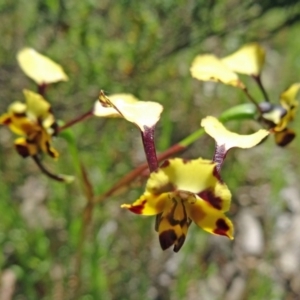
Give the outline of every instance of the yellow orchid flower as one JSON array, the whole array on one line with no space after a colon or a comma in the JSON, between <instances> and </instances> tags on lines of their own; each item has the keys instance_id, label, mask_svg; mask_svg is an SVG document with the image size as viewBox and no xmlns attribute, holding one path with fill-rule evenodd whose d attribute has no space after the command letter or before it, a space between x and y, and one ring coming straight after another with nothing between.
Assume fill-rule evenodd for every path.
<instances>
[{"instance_id":1,"label":"yellow orchid flower","mask_svg":"<svg viewBox=\"0 0 300 300\"><path fill-rule=\"evenodd\" d=\"M132 204L123 204L121 207L129 210L137 214L148 215L158 215L157 232L158 230L160 244L163 250L175 245L173 251L178 252L184 243L188 229L192 221L209 233L226 236L233 240L233 226L230 220L225 216L224 212L228 211L231 200L231 194L226 185L221 181L216 172L216 165L211 161L200 158L193 160L187 160L177 158L166 160L160 168L156 171L152 172L148 180L144 194Z\"/></svg>"},{"instance_id":2,"label":"yellow orchid flower","mask_svg":"<svg viewBox=\"0 0 300 300\"><path fill-rule=\"evenodd\" d=\"M57 125L54 117L52 113L50 104L40 95L28 90L23 91L27 103L15 102L8 107L8 112L0 116L0 124L7 125L15 134L23 136L15 139L15 146L19 154L24 157L33 156L41 152L44 152L54 158L58 158L58 153L51 145L51 137L55 132Z\"/></svg>"},{"instance_id":3,"label":"yellow orchid flower","mask_svg":"<svg viewBox=\"0 0 300 300\"><path fill-rule=\"evenodd\" d=\"M262 113L261 119L266 122L269 127L273 131L275 138L276 143L280 146L285 146L291 142L295 137L296 135L294 131L288 128L289 123L294 120L298 107L298 102L296 96L300 88L300 83L294 83L280 95L280 104L276 105L266 102L260 103L260 106Z\"/></svg>"}]
</instances>

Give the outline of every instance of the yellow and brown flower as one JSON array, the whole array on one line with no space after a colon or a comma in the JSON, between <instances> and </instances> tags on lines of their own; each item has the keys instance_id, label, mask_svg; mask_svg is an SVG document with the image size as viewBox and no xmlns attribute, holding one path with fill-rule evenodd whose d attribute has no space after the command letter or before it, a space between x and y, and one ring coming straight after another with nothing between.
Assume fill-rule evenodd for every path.
<instances>
[{"instance_id":1,"label":"yellow and brown flower","mask_svg":"<svg viewBox=\"0 0 300 300\"><path fill-rule=\"evenodd\" d=\"M233 226L230 220L225 216L224 212L228 211L231 200L231 194L225 183L221 181L216 170L216 164L209 160L205 160L201 158L193 160L187 160L177 158L166 160L160 168L156 171L151 173L146 186L146 190L142 196L132 204L124 204L121 206L137 214L148 215L157 215L157 221L156 228L159 234L160 247L164 250L174 245L174 251L178 252L184 243L188 229L192 221L209 233L226 236L233 240Z\"/></svg>"},{"instance_id":2,"label":"yellow and brown flower","mask_svg":"<svg viewBox=\"0 0 300 300\"><path fill-rule=\"evenodd\" d=\"M15 140L15 146L18 153L23 157L34 156L41 152L45 153L54 158L58 158L58 153L51 145L51 138L55 133L57 126L55 119L52 113L50 104L40 95L28 90L23 91L27 103L15 102L10 105L7 112L0 116L0 124L8 126L11 130L13 132L21 136Z\"/></svg>"},{"instance_id":3,"label":"yellow and brown flower","mask_svg":"<svg viewBox=\"0 0 300 300\"><path fill-rule=\"evenodd\" d=\"M298 102L296 96L298 92L300 87L300 83L294 83L286 90L280 95L280 103L276 105L268 102L263 102L259 104L262 112L262 120L267 124L274 134L276 143L280 146L285 146L291 142L295 137L296 135L294 131L288 128L290 122L294 120L297 110L298 106Z\"/></svg>"}]
</instances>

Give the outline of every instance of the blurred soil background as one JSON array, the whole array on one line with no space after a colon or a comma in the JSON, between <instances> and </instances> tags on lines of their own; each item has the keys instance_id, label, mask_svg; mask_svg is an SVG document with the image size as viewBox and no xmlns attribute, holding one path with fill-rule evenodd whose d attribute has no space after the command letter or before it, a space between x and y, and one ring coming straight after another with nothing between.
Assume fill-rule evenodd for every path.
<instances>
[{"instance_id":1,"label":"blurred soil background","mask_svg":"<svg viewBox=\"0 0 300 300\"><path fill-rule=\"evenodd\" d=\"M0 249L0 300L34 300L153 299L225 300L300 299L300 117L292 124L298 136L287 148L279 148L271 137L265 143L251 150L234 150L229 154L222 171L223 177L233 194L233 204L229 214L235 225L235 241L207 234L193 224L189 231L187 240L179 253L161 250L154 227L154 218L137 216L119 208L121 203L132 203L143 191L145 181L141 180L95 207L92 220L84 239L80 241L83 211L87 201L78 177L73 184L66 185L52 181L41 174L31 159L22 159L13 149L14 135L6 128L0 127ZM24 100L22 93L23 88L36 90L34 83L23 74L16 62L16 52L27 45L61 63L69 77L69 82L55 84L48 89L46 97L58 119L67 121L89 110L102 89L108 94L123 92L132 93L140 99L160 102L164 107L163 117L157 127L156 140L158 150L163 151L200 127L200 119L209 114L217 116L227 108L248 101L243 93L231 87L213 83L202 83L191 78L189 67L196 54L211 52L222 57L231 53L247 42L258 41L267 49L266 64L262 75L264 84L273 102L277 103L281 92L291 84L300 81L300 1L267 0L223 1L204 0L116 1L26 0L0 1L0 113L5 112L11 101ZM92 118L71 128L83 164L96 195L103 193L124 175L145 160L139 133L135 127L122 120ZM46 158L46 165L57 173L77 174L74 154L65 139L58 137L54 142L61 155L57 163ZM213 140L204 136L180 156L188 158L212 158ZM256 122L230 123L231 128L246 133L258 127ZM261 94L250 78L243 77L255 99L262 101Z\"/></svg>"}]
</instances>

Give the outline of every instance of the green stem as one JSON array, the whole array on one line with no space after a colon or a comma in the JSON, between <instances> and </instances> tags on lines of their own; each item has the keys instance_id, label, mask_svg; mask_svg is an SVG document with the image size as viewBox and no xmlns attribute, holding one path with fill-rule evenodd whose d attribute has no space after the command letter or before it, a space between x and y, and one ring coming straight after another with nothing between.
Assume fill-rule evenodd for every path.
<instances>
[{"instance_id":1,"label":"green stem","mask_svg":"<svg viewBox=\"0 0 300 300\"><path fill-rule=\"evenodd\" d=\"M255 81L258 85L265 99L263 99L267 102L270 102L268 95L265 89L264 88L264 87L261 80L261 76L259 75L254 75L252 76Z\"/></svg>"}]
</instances>

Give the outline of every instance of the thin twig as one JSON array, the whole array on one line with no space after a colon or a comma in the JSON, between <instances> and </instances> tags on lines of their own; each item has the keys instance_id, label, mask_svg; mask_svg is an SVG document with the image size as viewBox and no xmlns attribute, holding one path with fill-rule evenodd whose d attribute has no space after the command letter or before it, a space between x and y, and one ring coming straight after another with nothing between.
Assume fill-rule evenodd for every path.
<instances>
[{"instance_id":1,"label":"thin twig","mask_svg":"<svg viewBox=\"0 0 300 300\"><path fill-rule=\"evenodd\" d=\"M75 124L80 122L88 118L93 116L94 114L93 115L93 110L89 110L89 111L78 117L57 128L57 133L58 133L74 125Z\"/></svg>"}]
</instances>

